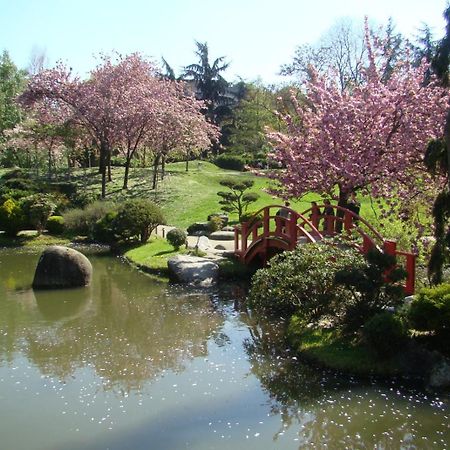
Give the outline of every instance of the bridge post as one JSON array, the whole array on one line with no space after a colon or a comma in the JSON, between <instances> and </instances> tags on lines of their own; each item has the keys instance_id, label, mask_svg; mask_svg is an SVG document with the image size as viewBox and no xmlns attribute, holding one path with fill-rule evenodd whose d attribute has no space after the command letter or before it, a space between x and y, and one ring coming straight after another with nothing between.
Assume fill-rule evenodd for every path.
<instances>
[{"instance_id":1,"label":"bridge post","mask_svg":"<svg viewBox=\"0 0 450 450\"><path fill-rule=\"evenodd\" d=\"M386 242L385 240L383 244L384 252L387 254L394 256L396 256L396 247L397 243L394 241L387 240Z\"/></svg>"},{"instance_id":2,"label":"bridge post","mask_svg":"<svg viewBox=\"0 0 450 450\"><path fill-rule=\"evenodd\" d=\"M406 256L406 265L407 277L405 289L405 294L409 295L413 295L415 290L415 278L416 258L416 254L412 253L408 253Z\"/></svg>"},{"instance_id":3,"label":"bridge post","mask_svg":"<svg viewBox=\"0 0 450 450\"><path fill-rule=\"evenodd\" d=\"M269 207L266 207L264 210L263 223L263 236L265 236L265 237L269 236L270 230L269 219L270 221L270 212ZM278 223L277 226L278 228Z\"/></svg>"},{"instance_id":4,"label":"bridge post","mask_svg":"<svg viewBox=\"0 0 450 450\"><path fill-rule=\"evenodd\" d=\"M248 225L245 221L241 226L241 251L244 253L247 249L247 231Z\"/></svg>"},{"instance_id":5,"label":"bridge post","mask_svg":"<svg viewBox=\"0 0 450 450\"><path fill-rule=\"evenodd\" d=\"M344 216L344 229L349 232L353 226L353 216L347 211L345 211Z\"/></svg>"}]
</instances>

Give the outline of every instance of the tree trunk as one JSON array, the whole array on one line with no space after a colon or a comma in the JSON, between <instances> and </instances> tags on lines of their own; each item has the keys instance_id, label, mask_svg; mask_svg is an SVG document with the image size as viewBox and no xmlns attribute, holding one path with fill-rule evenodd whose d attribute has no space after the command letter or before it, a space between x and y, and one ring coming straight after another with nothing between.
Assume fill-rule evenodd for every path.
<instances>
[{"instance_id":1,"label":"tree trunk","mask_svg":"<svg viewBox=\"0 0 450 450\"><path fill-rule=\"evenodd\" d=\"M446 146L447 154L447 175L448 189L450 192L450 108L449 110L446 117L446 121L444 133Z\"/></svg>"},{"instance_id":2,"label":"tree trunk","mask_svg":"<svg viewBox=\"0 0 450 450\"><path fill-rule=\"evenodd\" d=\"M131 159L127 157L125 164L125 171L124 175L123 188L124 190L128 189L129 167L130 168Z\"/></svg>"},{"instance_id":3,"label":"tree trunk","mask_svg":"<svg viewBox=\"0 0 450 450\"><path fill-rule=\"evenodd\" d=\"M189 157L187 154L186 158L186 162L185 171L188 172L189 168L188 166L189 162Z\"/></svg>"},{"instance_id":4,"label":"tree trunk","mask_svg":"<svg viewBox=\"0 0 450 450\"><path fill-rule=\"evenodd\" d=\"M161 175L161 179L164 180L165 172L165 166L166 156L167 155L163 154L161 164L162 168Z\"/></svg>"},{"instance_id":5,"label":"tree trunk","mask_svg":"<svg viewBox=\"0 0 450 450\"><path fill-rule=\"evenodd\" d=\"M111 151L109 151L107 155L107 160L108 178L108 182L110 182L112 181L111 170Z\"/></svg>"},{"instance_id":6,"label":"tree trunk","mask_svg":"<svg viewBox=\"0 0 450 450\"><path fill-rule=\"evenodd\" d=\"M158 173L158 168L161 155L159 154L158 153L155 157L153 168L153 178L152 189L155 190L157 185Z\"/></svg>"},{"instance_id":7,"label":"tree trunk","mask_svg":"<svg viewBox=\"0 0 450 450\"><path fill-rule=\"evenodd\" d=\"M340 185L339 187L339 197L337 206L339 206L343 208L347 208L348 206L348 200L350 192L345 190L344 191ZM335 231L341 234L343 226L344 211L338 209L336 215L339 219L337 220L336 221Z\"/></svg>"},{"instance_id":8,"label":"tree trunk","mask_svg":"<svg viewBox=\"0 0 450 450\"><path fill-rule=\"evenodd\" d=\"M106 144L102 143L100 147L100 154L99 169L101 174L102 182L101 193L101 197L104 198L106 197L106 168L107 158L108 148Z\"/></svg>"}]
</instances>

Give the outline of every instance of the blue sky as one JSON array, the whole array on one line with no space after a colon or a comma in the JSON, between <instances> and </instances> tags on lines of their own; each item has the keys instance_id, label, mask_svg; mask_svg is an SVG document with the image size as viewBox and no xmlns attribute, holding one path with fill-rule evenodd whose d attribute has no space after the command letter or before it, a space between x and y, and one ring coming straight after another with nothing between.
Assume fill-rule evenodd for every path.
<instances>
[{"instance_id":1,"label":"blue sky","mask_svg":"<svg viewBox=\"0 0 450 450\"><path fill-rule=\"evenodd\" d=\"M280 79L275 76L281 64L290 62L296 46L305 43L313 43L342 16L361 21L365 14L374 22L384 24L391 15L397 29L410 38L424 22L433 27L436 36L442 37L445 24L441 15L446 5L446 0L307 0L229 0L225 1L199 0L0 0L0 50L7 50L16 64L24 68L28 65L33 48L45 50L51 67L60 58L82 76L96 65L95 54L116 50L123 54L138 51L159 61L162 55L178 72L181 67L194 61L195 40L208 43L212 58L226 56L231 65L225 76L231 81L240 76L248 81L261 77L266 82L274 82Z\"/></svg>"}]
</instances>

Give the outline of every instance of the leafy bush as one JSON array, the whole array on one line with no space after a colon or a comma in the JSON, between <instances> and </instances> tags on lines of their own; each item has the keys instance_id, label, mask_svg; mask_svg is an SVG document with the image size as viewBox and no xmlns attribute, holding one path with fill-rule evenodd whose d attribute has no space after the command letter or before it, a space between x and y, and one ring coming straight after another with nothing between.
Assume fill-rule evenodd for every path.
<instances>
[{"instance_id":1,"label":"leafy bush","mask_svg":"<svg viewBox=\"0 0 450 450\"><path fill-rule=\"evenodd\" d=\"M67 211L63 214L66 230L93 238L95 224L110 212L116 210L116 204L109 202L97 201L88 205L83 209L76 208Z\"/></svg>"},{"instance_id":2,"label":"leafy bush","mask_svg":"<svg viewBox=\"0 0 450 450\"><path fill-rule=\"evenodd\" d=\"M387 311L383 311L372 316L364 325L362 331L364 340L371 350L380 358L386 359L395 355L402 348L407 336L406 328L399 317Z\"/></svg>"},{"instance_id":3,"label":"leafy bush","mask_svg":"<svg viewBox=\"0 0 450 450\"><path fill-rule=\"evenodd\" d=\"M187 235L185 231L177 228L174 228L167 233L166 238L170 245L171 245L177 250L183 245L186 243Z\"/></svg>"},{"instance_id":4,"label":"leafy bush","mask_svg":"<svg viewBox=\"0 0 450 450\"><path fill-rule=\"evenodd\" d=\"M56 208L56 205L51 195L47 194L35 194L25 198L22 203L22 209L30 225L32 226L40 233L46 228L47 220L53 213Z\"/></svg>"},{"instance_id":5,"label":"leafy bush","mask_svg":"<svg viewBox=\"0 0 450 450\"><path fill-rule=\"evenodd\" d=\"M96 222L93 228L92 236L96 241L104 243L111 243L116 240L115 229L115 222L117 215L117 211L110 211L103 217Z\"/></svg>"},{"instance_id":6,"label":"leafy bush","mask_svg":"<svg viewBox=\"0 0 450 450\"><path fill-rule=\"evenodd\" d=\"M223 226L223 220L220 216L216 215L213 215L208 222L208 227L210 232L213 232L221 230Z\"/></svg>"},{"instance_id":7,"label":"leafy bush","mask_svg":"<svg viewBox=\"0 0 450 450\"><path fill-rule=\"evenodd\" d=\"M388 307L396 307L400 305L404 298L404 288L398 283L406 277L406 272L401 268L392 269L396 263L395 257L380 252L376 250L372 250L367 255L367 263L363 265L346 267L336 273L335 278L336 285L347 287L351 295L345 305L345 310L342 324L344 331L351 333L359 330L368 319L377 313Z\"/></svg>"},{"instance_id":8,"label":"leafy bush","mask_svg":"<svg viewBox=\"0 0 450 450\"><path fill-rule=\"evenodd\" d=\"M157 226L166 223L161 209L156 204L148 200L142 199L134 199L128 201L122 205L118 212L115 222L115 232L122 239L126 240L138 237L142 243L147 242L151 233Z\"/></svg>"},{"instance_id":9,"label":"leafy bush","mask_svg":"<svg viewBox=\"0 0 450 450\"><path fill-rule=\"evenodd\" d=\"M412 302L408 314L408 318L413 328L422 331L434 332L439 342L448 345L448 340L450 337L450 283L445 283L431 288L422 288Z\"/></svg>"},{"instance_id":10,"label":"leafy bush","mask_svg":"<svg viewBox=\"0 0 450 450\"><path fill-rule=\"evenodd\" d=\"M48 218L46 227L48 232L53 235L59 235L63 233L64 231L64 218L61 216L52 216Z\"/></svg>"},{"instance_id":11,"label":"leafy bush","mask_svg":"<svg viewBox=\"0 0 450 450\"><path fill-rule=\"evenodd\" d=\"M79 192L70 196L70 200L73 207L78 208L84 208L90 204L94 203L95 202L99 199L98 195L95 194L91 192Z\"/></svg>"},{"instance_id":12,"label":"leafy bush","mask_svg":"<svg viewBox=\"0 0 450 450\"><path fill-rule=\"evenodd\" d=\"M245 161L240 155L223 154L218 156L213 160L214 164L221 168L231 170L243 171L245 165Z\"/></svg>"},{"instance_id":13,"label":"leafy bush","mask_svg":"<svg viewBox=\"0 0 450 450\"><path fill-rule=\"evenodd\" d=\"M4 182L4 185L6 188L19 190L26 191L36 192L38 191L38 187L36 183L30 179L28 178L11 178Z\"/></svg>"},{"instance_id":14,"label":"leafy bush","mask_svg":"<svg viewBox=\"0 0 450 450\"><path fill-rule=\"evenodd\" d=\"M4 202L0 207L0 229L3 229L8 236L16 236L18 232L24 228L25 221L25 217L21 208L13 199L9 199Z\"/></svg>"},{"instance_id":15,"label":"leafy bush","mask_svg":"<svg viewBox=\"0 0 450 450\"><path fill-rule=\"evenodd\" d=\"M251 306L275 314L291 314L296 313L304 323L316 322L326 315L335 315L350 294L348 290L342 286L335 286L335 272L348 267L358 267L365 264L363 258L356 250L322 243L311 243L300 246L292 252L285 252L273 258L268 268L258 270L252 280L252 284L248 301Z\"/></svg>"},{"instance_id":16,"label":"leafy bush","mask_svg":"<svg viewBox=\"0 0 450 450\"><path fill-rule=\"evenodd\" d=\"M5 173L0 179L2 182L8 180L16 178L26 178L27 175L26 174L22 169L18 168L14 169Z\"/></svg>"},{"instance_id":17,"label":"leafy bush","mask_svg":"<svg viewBox=\"0 0 450 450\"><path fill-rule=\"evenodd\" d=\"M77 187L76 183L67 181L65 182L55 182L47 183L45 186L46 191L51 192L63 194L68 197L74 196L75 195L77 191Z\"/></svg>"}]
</instances>

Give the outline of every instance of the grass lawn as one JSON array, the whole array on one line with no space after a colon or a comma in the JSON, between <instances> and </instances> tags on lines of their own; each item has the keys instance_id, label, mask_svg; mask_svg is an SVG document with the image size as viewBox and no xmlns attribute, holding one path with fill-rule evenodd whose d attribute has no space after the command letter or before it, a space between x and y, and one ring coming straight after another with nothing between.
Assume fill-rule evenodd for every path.
<instances>
[{"instance_id":1,"label":"grass lawn","mask_svg":"<svg viewBox=\"0 0 450 450\"><path fill-rule=\"evenodd\" d=\"M395 360L381 361L377 359L361 344L356 343L339 336L334 330L328 329L313 329L298 331L291 324L288 335L291 342L298 352L307 358L327 367L357 375L369 375L392 376L400 373L400 370Z\"/></svg>"}]
</instances>

